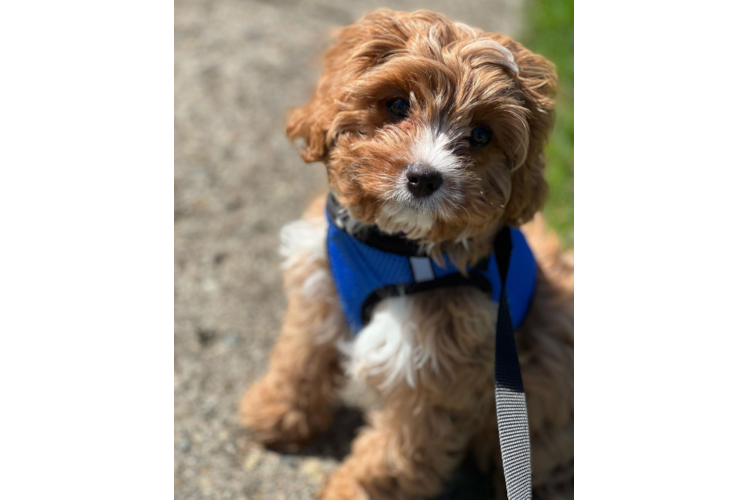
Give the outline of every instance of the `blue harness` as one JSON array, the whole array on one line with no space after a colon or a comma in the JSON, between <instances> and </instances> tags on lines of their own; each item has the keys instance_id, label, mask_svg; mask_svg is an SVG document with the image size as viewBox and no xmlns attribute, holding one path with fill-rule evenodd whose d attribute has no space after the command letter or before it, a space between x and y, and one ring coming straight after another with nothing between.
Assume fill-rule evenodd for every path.
<instances>
[{"instance_id":1,"label":"blue harness","mask_svg":"<svg viewBox=\"0 0 748 500\"><path fill-rule=\"evenodd\" d=\"M338 215L335 200L329 198L327 214L328 220L327 251L332 274L346 319L355 336L370 320L374 307L384 298L407 295L436 288L469 285L476 287L491 295L492 302L499 303L502 287L495 252L475 267L468 268L466 277L446 258L446 267L441 267L432 259L423 255L418 246L403 238L382 233L375 228L368 228L365 233L348 234L345 229L345 223ZM508 228L512 248L506 280L506 294L513 328L517 329L526 315L534 290L537 270L534 257L522 233L516 228Z\"/></svg>"},{"instance_id":2,"label":"blue harness","mask_svg":"<svg viewBox=\"0 0 748 500\"><path fill-rule=\"evenodd\" d=\"M342 212L332 194L328 198L327 213L328 221L327 250L332 275L344 313L354 336L370 321L374 307L384 298L406 295L447 286L475 286L487 293L498 306L495 348L495 395L499 436L505 481L509 500L530 500L532 495L529 427L521 371L513 332L522 322L527 312L533 295L537 273L537 265L525 238L517 228L503 227L496 237L492 254L478 265L467 269L467 275L463 275L448 259L444 268L423 254L417 244L398 236L387 235L375 228L346 231L347 216Z\"/></svg>"}]
</instances>

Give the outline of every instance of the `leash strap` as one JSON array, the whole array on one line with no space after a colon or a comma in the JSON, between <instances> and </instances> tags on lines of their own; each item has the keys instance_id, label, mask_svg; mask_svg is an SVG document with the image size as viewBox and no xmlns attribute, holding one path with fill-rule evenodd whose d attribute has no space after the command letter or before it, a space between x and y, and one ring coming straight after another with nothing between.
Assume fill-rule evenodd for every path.
<instances>
[{"instance_id":1,"label":"leash strap","mask_svg":"<svg viewBox=\"0 0 748 500\"><path fill-rule=\"evenodd\" d=\"M530 444L526 402L518 356L514 338L514 333L506 293L506 282L512 248L510 229L505 226L497 236L495 244L495 253L502 286L500 297L495 348L495 397L499 436L504 476L509 500L530 500L532 496Z\"/></svg>"}]
</instances>

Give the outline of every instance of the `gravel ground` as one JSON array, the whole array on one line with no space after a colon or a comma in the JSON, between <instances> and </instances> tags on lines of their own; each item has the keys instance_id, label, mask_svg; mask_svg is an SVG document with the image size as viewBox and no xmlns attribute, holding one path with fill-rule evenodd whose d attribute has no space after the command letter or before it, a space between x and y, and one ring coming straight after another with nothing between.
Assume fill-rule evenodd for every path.
<instances>
[{"instance_id":1,"label":"gravel ground","mask_svg":"<svg viewBox=\"0 0 748 500\"><path fill-rule=\"evenodd\" d=\"M235 416L237 402L248 383L262 374L279 327L285 305L280 284L278 235L281 225L299 216L308 200L325 186L322 166L304 164L283 134L287 109L305 103L319 74L318 59L329 41L330 29L350 23L378 6L411 11L424 6L474 26L518 36L522 13L519 0L435 1L425 4L411 1L372 3L359 0L344 2L283 0L181 0L175 4L175 324L175 497L179 499L309 499L347 452L362 416L355 406L357 391L349 390L348 407L339 410L333 430L297 454L275 454L253 444L238 425ZM466 465L448 498L486 498L486 481L476 477Z\"/></svg>"}]
</instances>

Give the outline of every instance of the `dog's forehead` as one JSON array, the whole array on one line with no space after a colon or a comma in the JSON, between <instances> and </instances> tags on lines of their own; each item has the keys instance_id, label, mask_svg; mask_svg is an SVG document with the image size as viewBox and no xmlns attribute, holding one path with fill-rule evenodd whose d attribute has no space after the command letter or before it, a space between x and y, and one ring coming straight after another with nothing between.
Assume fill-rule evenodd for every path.
<instances>
[{"instance_id":1,"label":"dog's forehead","mask_svg":"<svg viewBox=\"0 0 748 500\"><path fill-rule=\"evenodd\" d=\"M517 67L510 52L496 41L488 38L481 38L464 43L447 45L440 53L415 43L411 50L401 52L382 61L364 68L359 72L352 74L353 78L345 88L341 100L374 101L396 96L426 99L441 108L452 106L490 104L511 93L514 79L517 73ZM422 44L428 44L422 37Z\"/></svg>"},{"instance_id":2,"label":"dog's forehead","mask_svg":"<svg viewBox=\"0 0 748 500\"><path fill-rule=\"evenodd\" d=\"M520 74L519 69L514 60L513 54L503 45L498 41L486 35L475 36L475 31L467 27L472 33L471 37L456 39L444 39L438 35L433 26L427 35L418 34L409 40L409 50L412 55L429 58L454 66L463 70L471 70L493 66L502 67L516 75Z\"/></svg>"},{"instance_id":3,"label":"dog's forehead","mask_svg":"<svg viewBox=\"0 0 748 500\"><path fill-rule=\"evenodd\" d=\"M378 26L366 41L353 47L345 65L349 68L335 100L346 111L372 110L393 98L409 98L411 102L411 116L419 115L431 122L437 120L443 125L449 124L455 127L468 126L476 120L490 122L501 120L505 110L523 105L516 83L520 72L512 51L503 43L512 43L507 37L475 30L463 24L438 22L432 24L418 23L403 30L401 26Z\"/></svg>"},{"instance_id":4,"label":"dog's forehead","mask_svg":"<svg viewBox=\"0 0 748 500\"><path fill-rule=\"evenodd\" d=\"M485 105L494 106L510 94L519 70L512 53L496 39L484 36L442 40L432 31L426 34L417 34L409 40L406 48L368 67L358 79L357 85L362 87L369 95L399 93L429 101L430 105L426 111L442 113L454 109L465 111L464 107L470 107L473 112Z\"/></svg>"}]
</instances>

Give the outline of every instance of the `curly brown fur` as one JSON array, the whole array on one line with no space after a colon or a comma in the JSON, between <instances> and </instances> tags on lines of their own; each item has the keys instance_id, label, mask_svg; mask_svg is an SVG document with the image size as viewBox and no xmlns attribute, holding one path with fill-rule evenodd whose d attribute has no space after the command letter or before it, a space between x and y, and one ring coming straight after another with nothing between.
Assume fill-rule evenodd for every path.
<instances>
[{"instance_id":1,"label":"curly brown fur","mask_svg":"<svg viewBox=\"0 0 748 500\"><path fill-rule=\"evenodd\" d=\"M303 159L322 162L326 165L331 189L351 217L362 225L376 225L385 232L400 233L422 245L435 259L450 258L462 268L489 255L495 234L502 224L522 225L540 268L535 296L527 317L516 335L527 398L531 433L535 495L552 499L573 481L573 256L560 254L557 240L544 229L542 218L533 215L542 207L547 191L542 150L551 128L556 78L552 64L503 35L484 33L424 10L412 14L378 10L341 31L337 42L325 56L325 70L310 104L291 113L287 129L289 137L304 140ZM303 443L330 423L330 407L340 378L341 364L380 393L381 405L354 443L352 452L319 493L325 499L411 499L437 496L457 465L471 449L483 467L500 466L493 394L493 352L496 306L485 293L473 288L445 288L381 301L375 309L370 323L352 340L348 335L327 262L325 247L326 224L322 199L314 204L303 220L284 231L284 249L287 259L285 281L289 310L266 376L250 388L241 403L240 418L263 443L288 448ZM404 172L414 160L425 156L438 165L445 181L440 192L426 200L411 198L403 188ZM477 147L466 139L475 126L489 127L494 137L486 147ZM407 119L397 119L385 110L392 98L404 98L410 103ZM336 346L347 340L343 357Z\"/></svg>"},{"instance_id":2,"label":"curly brown fur","mask_svg":"<svg viewBox=\"0 0 748 500\"><path fill-rule=\"evenodd\" d=\"M247 427L252 429L260 442L284 450L295 450L331 423L331 405L341 377L336 342L346 335L347 328L336 300L334 286L330 278L326 260L316 259L306 253L292 256L284 276L284 287L289 300L288 311L266 375L249 389L241 401L239 412L240 421ZM305 284L310 276L322 276L311 290ZM322 205L318 203L311 207L310 212L318 215ZM324 221L317 218L319 226L324 229Z\"/></svg>"},{"instance_id":3,"label":"curly brown fur","mask_svg":"<svg viewBox=\"0 0 748 500\"><path fill-rule=\"evenodd\" d=\"M485 33L451 21L436 13L421 11L411 14L379 10L341 31L338 42L326 54L324 72L311 103L292 112L287 128L289 138L301 138L308 144L302 155L305 160L326 162L331 188L356 219L393 232L404 231L422 242L443 245L450 251L449 241L462 238L479 242L490 241L502 221L516 226L530 219L543 204L548 189L543 177L542 147L552 126L552 109L557 80L552 64L504 35ZM392 197L392 185L409 159L404 155L433 124L439 124L450 137L458 160L467 171L444 204L448 206L426 234L410 231L389 222L381 207ZM481 151L470 147L463 138L474 124L489 124L497 140ZM409 98L413 107L407 122L395 123L382 106L388 99L400 96ZM496 47L508 48L515 62L511 63ZM505 69L513 63L520 69L517 75Z\"/></svg>"}]
</instances>

